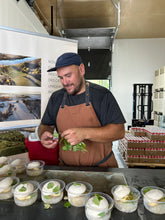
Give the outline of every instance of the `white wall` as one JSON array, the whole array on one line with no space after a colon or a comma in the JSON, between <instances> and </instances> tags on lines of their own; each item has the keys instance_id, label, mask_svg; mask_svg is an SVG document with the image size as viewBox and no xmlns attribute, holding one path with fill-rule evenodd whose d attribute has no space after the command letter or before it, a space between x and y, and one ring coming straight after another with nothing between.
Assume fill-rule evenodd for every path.
<instances>
[{"instance_id":1,"label":"white wall","mask_svg":"<svg viewBox=\"0 0 165 220\"><path fill-rule=\"evenodd\" d=\"M39 33L48 34L48 33L39 20L35 14L25 0L21 0L17 2L16 0L0 0L0 25L17 29L25 30L26 31L35 32Z\"/></svg>"},{"instance_id":2,"label":"white wall","mask_svg":"<svg viewBox=\"0 0 165 220\"><path fill-rule=\"evenodd\" d=\"M133 104L133 84L138 83L153 83L154 75L155 70L165 65L165 38L157 38L153 39L117 39L115 40L113 56L112 67L112 91L118 102L127 121L126 128L127 130L127 126L132 124Z\"/></svg>"}]
</instances>

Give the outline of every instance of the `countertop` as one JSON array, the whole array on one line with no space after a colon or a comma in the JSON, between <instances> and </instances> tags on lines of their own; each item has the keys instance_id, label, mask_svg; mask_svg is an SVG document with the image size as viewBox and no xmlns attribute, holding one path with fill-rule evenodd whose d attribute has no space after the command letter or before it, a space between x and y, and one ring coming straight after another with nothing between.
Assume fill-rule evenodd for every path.
<instances>
[{"instance_id":1,"label":"countertop","mask_svg":"<svg viewBox=\"0 0 165 220\"><path fill-rule=\"evenodd\" d=\"M88 220L85 216L85 211L84 207L80 208L74 207L72 206L68 208L64 208L64 202L53 205L49 210L44 209L44 205L40 198L33 205L26 207L20 207L14 204L14 201L0 201L0 219L3 220L36 220ZM124 176L128 185L133 186L140 190L144 186L157 186L165 188L165 169L147 169L125 168L106 168L84 167L69 167L49 166L45 166L45 170L51 170L55 172L59 170L82 172L80 171L96 172L103 173L101 172L114 173L122 173ZM138 220L165 220L165 215L158 215L150 213L149 211L145 209L142 202L142 198L140 198L138 209L134 212L129 214L118 211L116 208L113 208L111 218L113 220L133 220L131 219ZM101 187L104 183L100 181L99 183Z\"/></svg>"}]
</instances>

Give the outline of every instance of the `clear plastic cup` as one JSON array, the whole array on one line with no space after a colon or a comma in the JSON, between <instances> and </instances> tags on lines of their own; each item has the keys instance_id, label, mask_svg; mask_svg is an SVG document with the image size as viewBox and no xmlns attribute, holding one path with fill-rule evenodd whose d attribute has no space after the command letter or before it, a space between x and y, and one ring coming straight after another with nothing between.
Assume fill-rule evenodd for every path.
<instances>
[{"instance_id":1,"label":"clear plastic cup","mask_svg":"<svg viewBox=\"0 0 165 220\"><path fill-rule=\"evenodd\" d=\"M0 156L0 167L9 163L9 158L5 156Z\"/></svg>"},{"instance_id":2,"label":"clear plastic cup","mask_svg":"<svg viewBox=\"0 0 165 220\"><path fill-rule=\"evenodd\" d=\"M68 200L72 206L78 207L82 207L86 205L85 204L90 195L91 191L92 193L93 188L91 184L83 181L73 181L75 182L68 183L65 188L67 192ZM71 191L71 189L75 184L75 192ZM83 192L81 192L81 188L82 187L84 187L85 185L85 191ZM79 183L80 185L81 183L81 186L81 187L80 187ZM77 188L76 186L77 184ZM79 189L80 191L78 191Z\"/></svg>"},{"instance_id":3,"label":"clear plastic cup","mask_svg":"<svg viewBox=\"0 0 165 220\"><path fill-rule=\"evenodd\" d=\"M100 192L92 192L85 205L85 213L88 220L109 220L111 216L111 212L114 205L113 199L107 194ZM101 200L99 204L94 201L95 196L96 194L100 196L102 201L101 203Z\"/></svg>"},{"instance_id":4,"label":"clear plastic cup","mask_svg":"<svg viewBox=\"0 0 165 220\"><path fill-rule=\"evenodd\" d=\"M12 189L14 197L14 201L16 205L23 207L25 206L29 206L35 203L38 197L38 193L39 183L36 181L25 181L18 184Z\"/></svg>"},{"instance_id":5,"label":"clear plastic cup","mask_svg":"<svg viewBox=\"0 0 165 220\"><path fill-rule=\"evenodd\" d=\"M63 193L65 186L65 182L61 180L57 179L51 179L44 181L40 183L40 188L42 201L45 203L50 204L55 204L61 201L63 197L64 191ZM56 184L58 183L59 185Z\"/></svg>"},{"instance_id":6,"label":"clear plastic cup","mask_svg":"<svg viewBox=\"0 0 165 220\"><path fill-rule=\"evenodd\" d=\"M26 170L26 166L27 160L24 158L19 158L17 159L11 159L9 162L12 167L16 167L16 174L24 173Z\"/></svg>"},{"instance_id":7,"label":"clear plastic cup","mask_svg":"<svg viewBox=\"0 0 165 220\"><path fill-rule=\"evenodd\" d=\"M20 182L18 177L12 176L10 177L6 177L0 178L0 200L5 200L13 197L12 187L13 188L15 186L19 184L19 182Z\"/></svg>"},{"instance_id":8,"label":"clear plastic cup","mask_svg":"<svg viewBox=\"0 0 165 220\"><path fill-rule=\"evenodd\" d=\"M16 174L16 167L13 167L9 164L4 164L6 165L2 165L0 168L0 179L2 177L15 176Z\"/></svg>"},{"instance_id":9,"label":"clear plastic cup","mask_svg":"<svg viewBox=\"0 0 165 220\"><path fill-rule=\"evenodd\" d=\"M153 186L146 186L141 189L141 193L143 197L143 202L146 209L155 214L165 214L165 189L159 187ZM162 200L158 200L152 199L147 196L147 191L154 189L162 191L163 195L163 199Z\"/></svg>"},{"instance_id":10,"label":"clear plastic cup","mask_svg":"<svg viewBox=\"0 0 165 220\"><path fill-rule=\"evenodd\" d=\"M44 168L45 162L41 160L33 160L27 163L26 164L26 174L29 176L38 176L42 174Z\"/></svg>"},{"instance_id":11,"label":"clear plastic cup","mask_svg":"<svg viewBox=\"0 0 165 220\"><path fill-rule=\"evenodd\" d=\"M115 206L119 211L127 213L131 213L135 211L136 210L138 206L138 202L140 197L140 193L136 188L129 186L125 186L128 187L130 190L130 199L128 196L128 199L124 198L118 199L118 198L115 193L115 190L121 185L118 185L114 186L111 190L111 192L113 196Z\"/></svg>"}]
</instances>

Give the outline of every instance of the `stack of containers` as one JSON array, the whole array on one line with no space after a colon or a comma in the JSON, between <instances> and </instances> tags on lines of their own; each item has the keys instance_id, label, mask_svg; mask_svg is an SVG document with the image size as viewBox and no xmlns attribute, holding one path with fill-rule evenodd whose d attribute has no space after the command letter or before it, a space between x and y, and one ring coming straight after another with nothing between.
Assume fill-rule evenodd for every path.
<instances>
[{"instance_id":1,"label":"stack of containers","mask_svg":"<svg viewBox=\"0 0 165 220\"><path fill-rule=\"evenodd\" d=\"M154 121L154 125L165 128L165 66L163 66L163 67L155 71L154 82L153 89L154 87L154 93L153 98L154 96L153 103Z\"/></svg>"},{"instance_id":2,"label":"stack of containers","mask_svg":"<svg viewBox=\"0 0 165 220\"><path fill-rule=\"evenodd\" d=\"M165 129L156 126L152 126L150 127L143 127L145 128L139 127L132 127L130 131L130 133L126 133L124 138L119 141L119 152L122 153L121 155L126 162L131 163L136 163L165 164Z\"/></svg>"}]
</instances>

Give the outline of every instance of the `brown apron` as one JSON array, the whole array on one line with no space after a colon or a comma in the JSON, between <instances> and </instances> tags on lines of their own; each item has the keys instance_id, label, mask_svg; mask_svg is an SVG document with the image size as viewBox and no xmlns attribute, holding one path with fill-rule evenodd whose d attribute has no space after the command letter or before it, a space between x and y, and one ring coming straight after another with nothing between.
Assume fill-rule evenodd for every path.
<instances>
[{"instance_id":1,"label":"brown apron","mask_svg":"<svg viewBox=\"0 0 165 220\"><path fill-rule=\"evenodd\" d=\"M70 151L64 151L63 152L62 147L60 143L59 152L59 165L80 166L89 166L112 167L117 167L117 163L112 151L112 143L101 143L88 140L83 140L86 145L87 152L83 152L77 151L76 152ZM81 105L69 106L65 105L65 101L66 99L67 93L64 94L63 100L58 112L56 121L58 130L59 132L60 133L66 130L66 129L78 127L101 127L101 125L97 117L92 105L89 101L89 83L86 83L86 90L85 95L86 103L80 104Z\"/></svg>"}]
</instances>

